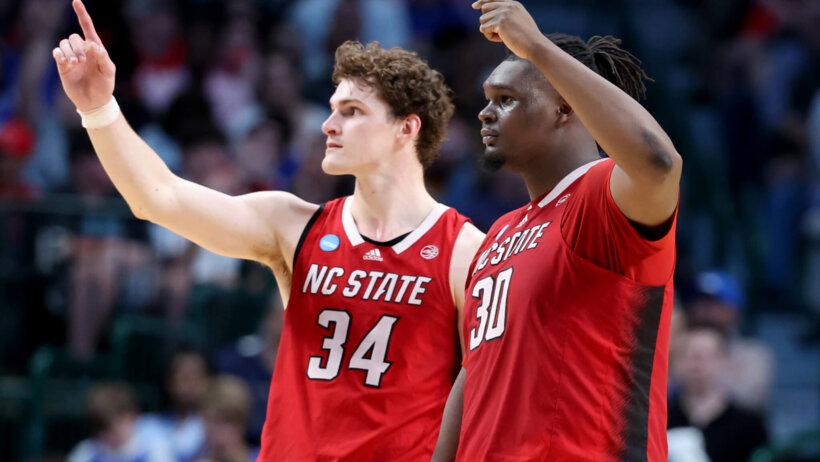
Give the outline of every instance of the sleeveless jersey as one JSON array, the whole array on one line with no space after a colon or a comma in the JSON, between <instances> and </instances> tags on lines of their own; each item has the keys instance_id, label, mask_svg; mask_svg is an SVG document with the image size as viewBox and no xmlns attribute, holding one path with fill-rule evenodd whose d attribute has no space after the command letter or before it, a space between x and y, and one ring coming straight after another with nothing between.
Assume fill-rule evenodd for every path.
<instances>
[{"instance_id":1,"label":"sleeveless jersey","mask_svg":"<svg viewBox=\"0 0 820 462\"><path fill-rule=\"evenodd\" d=\"M607 159L583 165L562 180L550 193L499 219L490 230L474 260L464 308L463 332L467 345L463 411L458 461L666 461L666 386L669 327L673 294L672 276L674 265L674 217L671 230L662 240L669 257L664 285L650 286L596 264L578 254L562 232L595 223L608 211L616 210L620 228L593 227L591 236L599 240L640 239L610 197L609 176L615 163Z\"/></svg>"},{"instance_id":2,"label":"sleeveless jersey","mask_svg":"<svg viewBox=\"0 0 820 462\"><path fill-rule=\"evenodd\" d=\"M449 278L452 249L466 218L439 203L419 226L393 246L370 243L359 234L351 213L351 197L333 200L320 207L306 227L295 252L290 300L284 314L284 326L273 376L259 461L429 461L435 445L446 400L458 370L461 356L456 313Z\"/></svg>"}]
</instances>

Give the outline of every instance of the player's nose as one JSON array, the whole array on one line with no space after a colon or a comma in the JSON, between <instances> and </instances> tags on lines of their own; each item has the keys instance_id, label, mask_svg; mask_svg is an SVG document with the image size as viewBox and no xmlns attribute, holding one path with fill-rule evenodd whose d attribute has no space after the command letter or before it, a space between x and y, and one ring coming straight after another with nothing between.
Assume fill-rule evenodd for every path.
<instances>
[{"instance_id":1,"label":"player's nose","mask_svg":"<svg viewBox=\"0 0 820 462\"><path fill-rule=\"evenodd\" d=\"M335 135L340 133L340 126L337 121L335 110L321 125L322 132L326 135Z\"/></svg>"},{"instance_id":2,"label":"player's nose","mask_svg":"<svg viewBox=\"0 0 820 462\"><path fill-rule=\"evenodd\" d=\"M479 120L483 123L488 123L496 121L496 116L495 112L492 108L492 103L488 103L478 114Z\"/></svg>"}]
</instances>

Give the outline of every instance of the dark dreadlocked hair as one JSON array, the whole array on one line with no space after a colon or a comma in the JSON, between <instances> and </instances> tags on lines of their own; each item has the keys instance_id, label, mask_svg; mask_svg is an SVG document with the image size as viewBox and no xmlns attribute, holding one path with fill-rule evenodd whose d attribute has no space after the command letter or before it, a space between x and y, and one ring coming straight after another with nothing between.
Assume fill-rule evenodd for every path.
<instances>
[{"instance_id":1,"label":"dark dreadlocked hair","mask_svg":"<svg viewBox=\"0 0 820 462\"><path fill-rule=\"evenodd\" d=\"M646 97L646 87L644 81L653 81L641 67L641 61L631 53L619 47L621 40L612 36L594 36L585 42L579 37L562 33L544 34L551 42L598 74L612 83L634 98L639 100ZM511 53L507 58L508 62L522 59Z\"/></svg>"}]
</instances>

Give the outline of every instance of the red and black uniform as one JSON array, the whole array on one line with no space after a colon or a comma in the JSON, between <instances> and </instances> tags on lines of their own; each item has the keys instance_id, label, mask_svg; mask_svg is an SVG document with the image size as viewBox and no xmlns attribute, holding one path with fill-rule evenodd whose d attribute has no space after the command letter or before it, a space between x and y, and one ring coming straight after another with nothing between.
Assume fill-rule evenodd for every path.
<instances>
[{"instance_id":1,"label":"red and black uniform","mask_svg":"<svg viewBox=\"0 0 820 462\"><path fill-rule=\"evenodd\" d=\"M674 247L674 216L669 223L671 229L656 241L645 240L614 203L608 182L615 163L607 159L584 165L563 179L553 190L524 207L503 216L491 228L474 261L464 308L464 334L468 349L464 363L467 372L463 400L464 409L457 461L666 461L666 400L669 329L673 295Z\"/></svg>"},{"instance_id":2,"label":"red and black uniform","mask_svg":"<svg viewBox=\"0 0 820 462\"><path fill-rule=\"evenodd\" d=\"M395 242L378 244L360 236L350 211L351 197L328 201L310 220L296 250L290 298L284 316L284 327L271 386L266 423L263 431L260 461L428 461L434 449L443 409L460 361L457 319L449 277L453 245L467 218L439 203L417 229Z\"/></svg>"}]
</instances>

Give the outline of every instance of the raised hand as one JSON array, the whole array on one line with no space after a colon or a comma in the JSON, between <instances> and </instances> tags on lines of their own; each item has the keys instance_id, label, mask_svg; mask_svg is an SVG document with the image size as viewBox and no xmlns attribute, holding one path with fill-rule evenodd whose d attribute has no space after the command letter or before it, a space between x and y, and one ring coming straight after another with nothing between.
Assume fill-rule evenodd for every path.
<instances>
[{"instance_id":1,"label":"raised hand","mask_svg":"<svg viewBox=\"0 0 820 462\"><path fill-rule=\"evenodd\" d=\"M84 38L74 33L66 39L61 40L58 47L54 48L52 53L57 65L63 88L69 98L81 112L90 112L106 104L112 98L115 80L115 67L100 39L95 29L91 18L81 0L73 0L73 7L83 32Z\"/></svg>"},{"instance_id":2,"label":"raised hand","mask_svg":"<svg viewBox=\"0 0 820 462\"><path fill-rule=\"evenodd\" d=\"M542 40L546 40L538 28L534 20L521 3L509 0L478 0L472 4L473 9L481 10L482 14L479 21L481 25L480 30L489 41L502 42L514 53L521 58L529 59L531 49Z\"/></svg>"}]
</instances>

